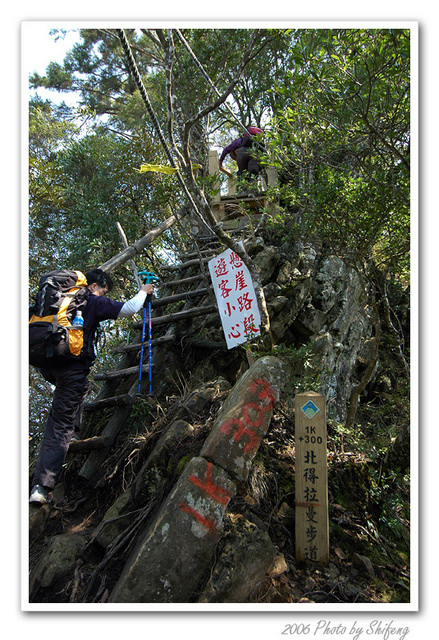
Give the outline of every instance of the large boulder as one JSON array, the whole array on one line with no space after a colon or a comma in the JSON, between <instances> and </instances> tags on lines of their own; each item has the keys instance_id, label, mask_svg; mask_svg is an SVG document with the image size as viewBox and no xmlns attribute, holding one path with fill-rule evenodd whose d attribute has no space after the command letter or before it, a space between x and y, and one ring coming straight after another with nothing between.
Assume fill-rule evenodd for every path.
<instances>
[{"instance_id":1,"label":"large boulder","mask_svg":"<svg viewBox=\"0 0 439 640\"><path fill-rule=\"evenodd\" d=\"M364 346L370 338L372 330L365 306L365 296L364 285L355 269L335 255L325 255L320 249L298 243L291 255L282 257L278 270L276 284L281 288L275 291L272 281L263 289L271 294L268 299L271 327L275 342L290 344L295 347L307 345L306 367L301 373L318 380L318 392L326 397L328 405L328 416L339 421L344 421L352 389L358 381L358 371L367 356Z\"/></svg>"},{"instance_id":2,"label":"large boulder","mask_svg":"<svg viewBox=\"0 0 439 640\"><path fill-rule=\"evenodd\" d=\"M79 556L86 544L86 540L82 534L62 534L54 536L50 539L45 550L33 570L30 577L30 594L32 595L40 588L47 588L52 586L57 580L64 579L73 575L73 571Z\"/></svg>"},{"instance_id":3,"label":"large boulder","mask_svg":"<svg viewBox=\"0 0 439 640\"><path fill-rule=\"evenodd\" d=\"M258 585L266 578L267 573L273 562L276 555L276 550L267 532L259 528L255 523L251 522L241 515L237 514L231 517L233 529L228 538L222 553L217 562L210 578L198 602L220 602L224 603L245 602Z\"/></svg>"},{"instance_id":4,"label":"large boulder","mask_svg":"<svg viewBox=\"0 0 439 640\"><path fill-rule=\"evenodd\" d=\"M260 251L254 259L260 270L260 278L263 285L269 282L279 262L280 257L277 249L273 246L267 246L261 251Z\"/></svg>"},{"instance_id":5,"label":"large boulder","mask_svg":"<svg viewBox=\"0 0 439 640\"><path fill-rule=\"evenodd\" d=\"M222 533L224 513L230 500L235 494L236 486L223 470L202 458L198 457L191 460L181 475L176 486L166 500L152 526L144 533L131 556L128 560L118 581L109 598L109 602L187 602L191 594L197 587Z\"/></svg>"},{"instance_id":6,"label":"large boulder","mask_svg":"<svg viewBox=\"0 0 439 640\"><path fill-rule=\"evenodd\" d=\"M231 390L218 415L213 428L202 449L200 455L220 466L228 472L231 476L239 481L245 480L248 476L252 462L261 442L267 431L271 420L274 405L280 397L280 393L289 379L289 370L286 364L280 359L271 356L267 356L256 361Z\"/></svg>"},{"instance_id":7,"label":"large boulder","mask_svg":"<svg viewBox=\"0 0 439 640\"><path fill-rule=\"evenodd\" d=\"M183 471L174 489L168 497L154 521L141 536L110 596L109 602L188 602L197 588L212 558L223 531L223 522L227 507L236 492L236 483L246 479L253 459L268 428L274 406L289 377L289 369L279 358L268 356L255 362L230 391L218 415L211 433L198 457L193 458ZM256 571L255 576L259 579L260 571Z\"/></svg>"}]
</instances>

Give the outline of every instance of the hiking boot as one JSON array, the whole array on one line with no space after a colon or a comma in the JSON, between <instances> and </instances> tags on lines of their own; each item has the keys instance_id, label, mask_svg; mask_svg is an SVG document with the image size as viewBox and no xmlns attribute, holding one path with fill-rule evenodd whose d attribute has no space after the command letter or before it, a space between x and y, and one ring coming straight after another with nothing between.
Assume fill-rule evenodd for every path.
<instances>
[{"instance_id":1,"label":"hiking boot","mask_svg":"<svg viewBox=\"0 0 439 640\"><path fill-rule=\"evenodd\" d=\"M30 503L35 502L42 504L50 504L52 501L52 497L50 492L44 487L40 485L36 485L32 488L29 500Z\"/></svg>"}]
</instances>

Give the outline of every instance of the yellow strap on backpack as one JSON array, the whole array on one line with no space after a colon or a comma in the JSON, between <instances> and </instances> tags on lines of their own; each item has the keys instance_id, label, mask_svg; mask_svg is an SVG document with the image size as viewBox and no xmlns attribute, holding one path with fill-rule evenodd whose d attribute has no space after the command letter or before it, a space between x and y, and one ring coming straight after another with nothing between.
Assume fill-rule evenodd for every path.
<instances>
[{"instance_id":1,"label":"yellow strap on backpack","mask_svg":"<svg viewBox=\"0 0 439 640\"><path fill-rule=\"evenodd\" d=\"M83 329L78 329L71 325L66 315L67 309L72 299L79 291L87 286L87 281L85 276L81 271L74 270L78 277L76 285L69 290L64 299L56 315L57 316L51 315L40 317L33 314L29 320L29 324L36 322L46 322L55 324L66 328L68 332L69 344L69 350L72 354L77 356L80 355L83 345Z\"/></svg>"}]
</instances>

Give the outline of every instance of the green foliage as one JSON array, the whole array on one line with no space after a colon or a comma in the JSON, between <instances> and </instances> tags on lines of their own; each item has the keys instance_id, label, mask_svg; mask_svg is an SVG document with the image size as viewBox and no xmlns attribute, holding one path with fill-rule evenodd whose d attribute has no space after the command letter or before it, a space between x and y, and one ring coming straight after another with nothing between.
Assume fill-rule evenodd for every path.
<instances>
[{"instance_id":1,"label":"green foliage","mask_svg":"<svg viewBox=\"0 0 439 640\"><path fill-rule=\"evenodd\" d=\"M31 279L37 281L37 274L55 267L86 268L100 264L122 249L121 240L116 227L116 221L120 222L129 240L134 241L145 234L163 220L163 212L175 199L173 178L156 174L141 174L137 172L143 162L157 161L156 147L142 135L128 138L103 130L67 142L66 138L73 128L68 124L64 125L55 112L36 108L31 111L31 130L40 132L32 140L30 163L30 205L29 228L31 241ZM157 244L157 249L169 245L169 236L164 235ZM39 126L44 115L45 131Z\"/></svg>"},{"instance_id":2,"label":"green foliage","mask_svg":"<svg viewBox=\"0 0 439 640\"><path fill-rule=\"evenodd\" d=\"M108 133L107 134L86 136L60 155L59 161L68 179L66 190L66 226L80 228L82 237L70 236L70 252L79 263L98 264L104 261L121 250L121 242L115 225L116 221L120 222L128 238L133 240L146 234L149 229L157 224L157 217L151 215L143 203L151 200L152 184L156 178L137 174L135 170L140 167L141 163L149 159L150 149L139 140L135 144ZM164 190L159 188L160 198Z\"/></svg>"},{"instance_id":3,"label":"green foliage","mask_svg":"<svg viewBox=\"0 0 439 640\"><path fill-rule=\"evenodd\" d=\"M60 148L67 143L76 132L77 128L69 119L69 113L60 108L54 108L50 103L39 100L34 100L30 102L29 113L29 246L30 274L31 282L37 281L38 277L33 275L38 269L50 264L57 264L61 258L62 250L61 243L57 240L60 224L58 213L63 204L65 195L65 184L63 172L57 161L57 154Z\"/></svg>"},{"instance_id":4,"label":"green foliage","mask_svg":"<svg viewBox=\"0 0 439 640\"><path fill-rule=\"evenodd\" d=\"M290 67L273 89L279 100L269 143L275 154L274 161L281 173L282 197L301 223L304 234L317 234L338 252L362 266L372 255L381 268L407 273L409 244L410 88L410 36L406 30L302 30L294 32L289 53Z\"/></svg>"},{"instance_id":5,"label":"green foliage","mask_svg":"<svg viewBox=\"0 0 439 640\"><path fill-rule=\"evenodd\" d=\"M366 524L373 536L381 543L381 536L392 541L393 548L400 549L391 553L400 553L402 565L407 562L408 542L407 528L410 517L410 475L397 469L386 468L382 465L390 442L387 425L374 422L373 429L365 431L357 425L353 429L349 429L344 425L331 421L328 426L328 445L331 452L328 475L330 490L335 502L354 512L362 513L366 519Z\"/></svg>"},{"instance_id":6,"label":"green foliage","mask_svg":"<svg viewBox=\"0 0 439 640\"><path fill-rule=\"evenodd\" d=\"M279 211L268 220L267 236L291 243L300 236L318 238L370 279L375 264L389 284L409 281L410 36L407 30L369 29L262 29L252 58L228 102L243 125L257 124L266 130L266 153L263 162L278 168L280 183L269 196L280 201ZM183 203L175 177L135 172L143 162L168 163L129 69L115 30L85 29L62 65L52 63L44 76L33 75L29 84L66 92L80 92L80 114L36 100L30 107L30 208L29 223L30 276L33 287L41 273L55 267L85 268L101 263L122 249L115 222L120 221L130 243L141 237ZM141 30L126 32L158 120L165 134L170 124L177 146L181 144L183 123L216 97L175 34L173 68L174 122L168 122L165 63L170 52L166 31ZM184 29L183 34L220 92L224 90L234 75L253 31L246 29ZM237 124L223 106L202 119L191 132L190 159L204 164L196 180L209 198L214 191L213 181L205 175L208 140L226 144L237 131ZM320 375L313 370L309 349L276 345L274 352L292 363L298 390L317 389ZM146 259L153 267L184 243L185 229L175 227L158 241ZM363 435L378 424L383 441L374 443L379 454L389 438L389 421L378 399L366 407L374 419L362 419ZM133 293L133 279L126 266L117 270L115 297ZM110 343L126 338L127 327L121 326L120 333L106 331L108 345L102 343L102 350L111 363ZM360 447L361 435L338 431L333 435L340 443L348 437ZM407 399L402 389L398 407Z\"/></svg>"}]
</instances>

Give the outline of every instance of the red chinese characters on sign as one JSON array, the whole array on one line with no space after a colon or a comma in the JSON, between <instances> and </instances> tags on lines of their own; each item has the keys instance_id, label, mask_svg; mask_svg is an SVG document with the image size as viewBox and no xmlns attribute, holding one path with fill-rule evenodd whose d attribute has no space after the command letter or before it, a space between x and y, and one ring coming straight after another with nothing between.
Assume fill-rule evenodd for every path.
<instances>
[{"instance_id":1,"label":"red chinese characters on sign","mask_svg":"<svg viewBox=\"0 0 439 640\"><path fill-rule=\"evenodd\" d=\"M231 251L230 258L230 264L232 268L233 269L238 268L243 266L243 264L242 260L235 252Z\"/></svg>"},{"instance_id":2,"label":"red chinese characters on sign","mask_svg":"<svg viewBox=\"0 0 439 640\"><path fill-rule=\"evenodd\" d=\"M219 278L220 276L224 276L228 274L228 270L226 262L224 258L220 258L216 264L215 263L214 269L216 277Z\"/></svg>"},{"instance_id":3,"label":"red chinese characters on sign","mask_svg":"<svg viewBox=\"0 0 439 640\"><path fill-rule=\"evenodd\" d=\"M228 298L231 290L232 292L232 288L227 288L228 280L221 280L223 281L219 282L218 286L220 290L221 294L220 294L222 298Z\"/></svg>"},{"instance_id":4,"label":"red chinese characters on sign","mask_svg":"<svg viewBox=\"0 0 439 640\"><path fill-rule=\"evenodd\" d=\"M248 291L241 296L240 295L237 299L239 307L239 311L247 310L245 311L247 311L251 309L252 304L253 300L248 297L249 296Z\"/></svg>"},{"instance_id":5,"label":"red chinese characters on sign","mask_svg":"<svg viewBox=\"0 0 439 640\"><path fill-rule=\"evenodd\" d=\"M241 291L246 288L247 288L247 284L245 278L243 270L241 270L235 274L235 291Z\"/></svg>"},{"instance_id":6,"label":"red chinese characters on sign","mask_svg":"<svg viewBox=\"0 0 439 640\"><path fill-rule=\"evenodd\" d=\"M249 271L239 256L233 251L229 249L210 261L209 268L226 341L229 349L242 343L260 334L260 328L261 320L253 284Z\"/></svg>"}]
</instances>

